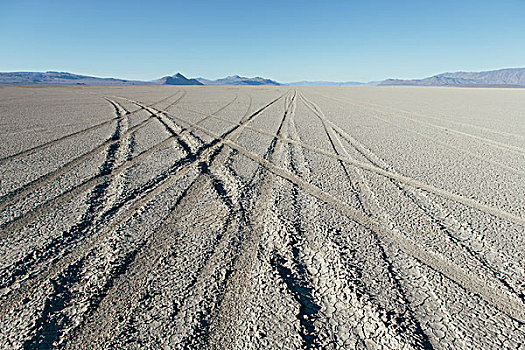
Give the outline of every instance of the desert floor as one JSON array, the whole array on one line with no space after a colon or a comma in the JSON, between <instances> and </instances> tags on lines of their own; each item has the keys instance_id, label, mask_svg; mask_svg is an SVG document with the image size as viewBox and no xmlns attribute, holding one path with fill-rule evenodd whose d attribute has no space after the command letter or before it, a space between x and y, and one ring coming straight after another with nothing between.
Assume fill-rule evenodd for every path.
<instances>
[{"instance_id":1,"label":"desert floor","mask_svg":"<svg viewBox=\"0 0 525 350\"><path fill-rule=\"evenodd\" d=\"M0 349L45 348L117 349L126 348L313 349L523 349L525 339L525 89L408 88L197 87L78 87L0 87Z\"/></svg>"}]
</instances>

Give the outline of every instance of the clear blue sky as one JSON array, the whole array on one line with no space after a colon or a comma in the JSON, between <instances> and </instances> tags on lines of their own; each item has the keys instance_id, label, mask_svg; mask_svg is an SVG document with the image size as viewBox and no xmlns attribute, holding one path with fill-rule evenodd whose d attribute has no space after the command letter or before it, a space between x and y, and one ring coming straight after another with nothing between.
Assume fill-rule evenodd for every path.
<instances>
[{"instance_id":1,"label":"clear blue sky","mask_svg":"<svg viewBox=\"0 0 525 350\"><path fill-rule=\"evenodd\" d=\"M234 74L269 77L282 82L301 80L369 81L390 78L419 78L446 71L465 70L469 71L488 70L506 67L525 67L525 1L448 1L402 1L251 1L133 1L51 1L0 0L0 71L36 71L57 70L84 74L148 80L179 72L191 77L217 78Z\"/></svg>"}]
</instances>

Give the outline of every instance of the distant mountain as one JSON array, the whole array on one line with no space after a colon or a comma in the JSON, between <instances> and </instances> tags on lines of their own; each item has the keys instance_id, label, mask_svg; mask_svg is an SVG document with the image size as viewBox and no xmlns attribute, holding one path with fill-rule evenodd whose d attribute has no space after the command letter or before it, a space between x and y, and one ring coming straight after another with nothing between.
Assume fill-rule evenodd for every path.
<instances>
[{"instance_id":1,"label":"distant mountain","mask_svg":"<svg viewBox=\"0 0 525 350\"><path fill-rule=\"evenodd\" d=\"M189 79L179 73L176 74L172 76L166 76L158 80L154 81L154 82L159 84L162 85L204 85L204 84L195 79Z\"/></svg>"},{"instance_id":2,"label":"distant mountain","mask_svg":"<svg viewBox=\"0 0 525 350\"><path fill-rule=\"evenodd\" d=\"M47 72L16 72L0 73L0 85L83 85L143 85L152 84L151 82L147 82L127 80L111 78L102 78L80 75L64 72L59 72L49 71Z\"/></svg>"},{"instance_id":3,"label":"distant mountain","mask_svg":"<svg viewBox=\"0 0 525 350\"><path fill-rule=\"evenodd\" d=\"M180 73L170 76L166 76L156 80L148 81L129 80L112 78L103 78L63 72L47 71L49 72L12 72L0 73L0 85L248 85L252 86L265 85L277 86L281 84L273 80L260 77L248 78L235 75L215 80L210 80L203 78L189 79ZM292 82L284 85L303 86L357 86L361 85L376 86L452 86L475 87L525 87L525 68L511 68L491 71L475 72L462 72L444 73L422 79L403 80L399 79L391 79L375 82L364 83L356 82L305 81Z\"/></svg>"},{"instance_id":4,"label":"distant mountain","mask_svg":"<svg viewBox=\"0 0 525 350\"><path fill-rule=\"evenodd\" d=\"M228 77L215 80L210 80L203 78L195 78L200 82L205 85L269 85L278 86L282 84L272 80L259 77L250 78L238 76L239 75L228 76Z\"/></svg>"},{"instance_id":5,"label":"distant mountain","mask_svg":"<svg viewBox=\"0 0 525 350\"><path fill-rule=\"evenodd\" d=\"M525 87L525 68L509 68L500 70L477 72L464 72L444 73L422 79L405 80L395 79L388 79L383 81L370 83L367 85L382 86L397 86L401 85L408 86L447 86L498 87Z\"/></svg>"},{"instance_id":6,"label":"distant mountain","mask_svg":"<svg viewBox=\"0 0 525 350\"><path fill-rule=\"evenodd\" d=\"M297 86L355 86L364 85L364 83L360 82L349 81L347 82L341 82L321 81L300 81L296 82L287 83L284 85Z\"/></svg>"},{"instance_id":7,"label":"distant mountain","mask_svg":"<svg viewBox=\"0 0 525 350\"><path fill-rule=\"evenodd\" d=\"M73 73L49 71L47 72L12 72L0 73L0 85L273 85L277 86L282 84L272 80L259 77L249 78L236 75L216 80L210 80L202 78L193 79L189 79L180 73L170 76L166 76L156 80L150 81L127 80L123 79L107 78L103 78L74 74Z\"/></svg>"},{"instance_id":8,"label":"distant mountain","mask_svg":"<svg viewBox=\"0 0 525 350\"><path fill-rule=\"evenodd\" d=\"M188 79L179 73L172 76L167 76L157 80L151 81L145 81L129 80L110 78L102 78L75 74L64 72L59 72L50 71L46 72L16 72L0 73L0 85L203 85L195 79Z\"/></svg>"}]
</instances>

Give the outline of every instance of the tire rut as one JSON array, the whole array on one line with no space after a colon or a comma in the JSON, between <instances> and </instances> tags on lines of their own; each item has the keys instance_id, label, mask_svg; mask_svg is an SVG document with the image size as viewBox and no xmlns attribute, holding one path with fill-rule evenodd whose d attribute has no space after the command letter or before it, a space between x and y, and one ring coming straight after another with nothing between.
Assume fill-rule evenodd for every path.
<instances>
[{"instance_id":1,"label":"tire rut","mask_svg":"<svg viewBox=\"0 0 525 350\"><path fill-rule=\"evenodd\" d=\"M394 114L395 116L429 127L445 131L454 134L474 139L499 149L521 155L525 155L525 149L515 146L506 144L501 142L471 134L457 130L435 124L428 122L423 121L419 119L401 115L399 114ZM378 111L378 112L382 113L387 112L383 109L382 109L370 104L358 103L353 102L345 101L347 103Z\"/></svg>"},{"instance_id":2,"label":"tire rut","mask_svg":"<svg viewBox=\"0 0 525 350\"><path fill-rule=\"evenodd\" d=\"M285 170L252 153L230 140L226 140L225 144L236 150L241 154L264 166L269 171L298 185L312 195L325 202L336 207L357 222L371 230L376 231L381 238L396 245L409 254L463 287L481 296L489 303L512 318L519 320L525 320L525 313L521 311L521 302L516 300L515 297L502 293L497 289L476 278L467 277L466 272L453 263L444 259L437 252L424 251L416 244L402 236L399 232L394 231L380 224L373 222L370 217L354 210L345 203ZM431 192L455 199L462 204L467 203L478 209L484 208L489 210L481 210L502 217L518 223L525 220L508 213L504 214L500 210L485 206L475 201L461 197L408 178L374 166L318 149L314 147L273 134L278 139L310 149L333 158L342 160L351 165L355 165L364 170L369 170L381 175L397 180L401 180L406 183ZM215 133L199 126L195 127L213 137L218 137ZM179 117L174 116L183 122L190 123Z\"/></svg>"},{"instance_id":3,"label":"tire rut","mask_svg":"<svg viewBox=\"0 0 525 350\"><path fill-rule=\"evenodd\" d=\"M78 261L94 244L111 232L116 229L141 209L145 205L151 201L157 194L163 191L174 183L188 172L197 161L204 158L214 150L226 142L227 138L239 130L239 127L235 127L216 139L200 148L198 152L190 154L180 160L160 174L139 188L129 191L126 197L101 216L100 222L105 222L124 206L129 206L124 214L111 224L106 224L105 228L96 232L86 240L74 251L69 253L53 266L49 268L46 272L33 277L32 279L24 281L18 289L5 298L0 309L0 317L4 317L8 307L25 299L30 294L29 285L30 280L35 285L39 285L47 280L52 279L64 269ZM284 96L280 96L251 114L246 123L250 121Z\"/></svg>"},{"instance_id":4,"label":"tire rut","mask_svg":"<svg viewBox=\"0 0 525 350\"><path fill-rule=\"evenodd\" d=\"M209 335L207 341L207 347L214 349L215 348L234 347L238 326L239 317L243 312L242 307L243 301L246 297L247 283L247 278L254 262L257 248L264 229L261 219L266 215L272 194L273 176L267 176L264 171L253 178L261 184L252 184L247 187L257 189L259 195L253 196L255 203L246 205L247 208L253 208L253 214L247 218L251 232L241 243L239 250L240 254L234 261L231 275L226 283L225 289L214 313L211 317ZM267 149L265 159L279 160L282 153L282 145L278 138L274 138ZM295 93L288 102L278 130L278 135L282 130L290 113L290 108L295 99ZM252 119L247 118L246 124Z\"/></svg>"},{"instance_id":5,"label":"tire rut","mask_svg":"<svg viewBox=\"0 0 525 350\"><path fill-rule=\"evenodd\" d=\"M108 140L93 149L70 161L53 171L44 175L33 181L3 196L0 200L0 210L2 210L31 193L53 181L67 173L72 169L88 160L104 150L107 147L114 147L118 141L110 137ZM144 127L153 120L149 118L126 131L124 136L126 137L134 133ZM117 123L125 116L131 115L126 111L124 109L117 119ZM116 101L111 103L116 105Z\"/></svg>"},{"instance_id":6,"label":"tire rut","mask_svg":"<svg viewBox=\"0 0 525 350\"><path fill-rule=\"evenodd\" d=\"M121 328L123 323L127 318L126 314L133 309L133 304L142 298L148 282L147 276L153 271L157 269L164 260L158 256L163 256L169 241L175 238L169 234L173 233L167 229L167 223L174 219L173 215L177 208L186 198L189 192L194 189L198 179L194 179L187 188L183 190L174 203L168 210L168 215L163 219L154 232L140 241L120 259L116 258L118 263L114 265L110 274L106 276L102 287L90 296L90 302L86 312L83 316L81 321L73 329L73 336L69 339L82 339L81 343L72 342L67 346L73 348L78 347L83 348L87 345L93 348L100 348L110 340L113 334ZM100 333L101 329L106 333Z\"/></svg>"},{"instance_id":7,"label":"tire rut","mask_svg":"<svg viewBox=\"0 0 525 350\"><path fill-rule=\"evenodd\" d=\"M462 242L454 233L454 229L438 216L431 207L437 208L440 212L444 212L443 208L438 208L436 204L427 199L423 199L422 195L413 190L407 188L401 183L391 179L391 181L400 193L417 206L432 222L439 230L445 234L451 244L457 245L461 249L469 256L480 264L479 268L485 269L483 276L490 275L511 293L519 297L525 302L524 294L518 292L516 288L510 285L505 278L511 278L505 272L497 269L489 264L485 258L476 253L467 245ZM345 131L328 120L315 104L310 101L310 108L322 121L325 126L325 130L328 134L329 132L325 123L329 123L332 127L328 126L334 134L330 138L334 151L339 155L341 155L332 141L334 137L338 142L339 148L343 150L345 156L350 158L350 156L336 134L337 133L353 146L359 153L373 165L393 173L397 173L395 169L387 165L387 163L376 155L368 148L352 137ZM462 226L448 215L448 221L454 221L456 227ZM388 219L389 223L394 221L392 219ZM380 209L376 206L376 210L383 211ZM498 253L492 250L493 254Z\"/></svg>"},{"instance_id":8,"label":"tire rut","mask_svg":"<svg viewBox=\"0 0 525 350\"><path fill-rule=\"evenodd\" d=\"M223 231L225 232L231 224L234 216L237 216L244 211L238 209L232 200L232 195L228 193L222 180L213 175L207 164L211 164L218 155L221 154L218 160L219 164L223 164L224 156L221 152L223 147L221 147L211 154L209 161L202 161L197 165L201 170L201 176L206 176L210 178L213 187L219 197L229 209L230 213L227 220L223 223L224 227ZM145 271L141 270L140 275L147 275L151 273L150 271L157 269L153 267ZM198 197L200 192L206 187L200 186L192 192L198 191L193 195ZM181 306L172 314L172 318L176 317L179 312L184 308ZM196 278L190 285L189 289L202 278ZM213 260L213 257L217 255L217 252L212 252L211 256L207 261ZM144 259L155 255L149 254L141 256ZM96 319L115 319L115 317L104 317ZM120 309L112 305L111 309L112 311ZM227 249L218 249L219 252L228 251ZM221 235L217 237L217 241L221 242ZM220 109L223 109L232 103L233 101L227 105ZM125 283L129 283L128 279L124 279ZM210 268L203 267L207 272ZM202 272L197 271L197 276L201 274ZM171 208L170 212L176 208L175 207ZM143 281L143 278L139 278L139 281ZM157 264L150 264L153 266L157 266ZM115 291L120 291L117 287ZM97 328L106 328L104 327L94 327ZM133 279L137 279L136 275ZM160 238L154 237L158 240ZM206 273L204 277L208 276ZM134 300L134 297L130 298ZM129 304L128 306L125 308L129 308ZM199 327L195 328L199 330Z\"/></svg>"},{"instance_id":9,"label":"tire rut","mask_svg":"<svg viewBox=\"0 0 525 350\"><path fill-rule=\"evenodd\" d=\"M0 210L11 205L22 198L57 179L61 176L68 173L72 169L93 157L107 147L114 147L117 141L110 138L105 142L89 152L69 162L58 169L39 178L28 184L23 186L0 199ZM91 185L96 186L105 181L103 177L109 175L109 173L104 175L99 174L83 182L75 187L51 200L45 202L37 206L28 212L12 219L5 223L0 224L0 239L5 237L36 219L43 214L51 207L58 204L61 198L72 198L72 192L76 193L77 195ZM114 169L116 175L124 171L135 163L150 155L165 145L166 140L146 151L143 152L133 159L115 169ZM126 130L124 137L133 137L134 133L152 121L155 116L152 116L137 125ZM116 111L122 110L125 117L130 115L120 104ZM177 137L172 132L172 141ZM111 101L114 106L119 105L115 101ZM182 99L183 96L177 100L178 102ZM132 157L130 152L129 157ZM145 109L141 107L140 110Z\"/></svg>"},{"instance_id":10,"label":"tire rut","mask_svg":"<svg viewBox=\"0 0 525 350\"><path fill-rule=\"evenodd\" d=\"M309 183L298 177L286 170L276 166L259 156L252 153L240 146L228 140L226 144L248 158L260 164L273 173L299 186L309 194L332 206L363 226L377 233L381 239L398 246L402 250L436 271L442 274L464 288L478 294L490 304L509 316L510 317L522 323L525 318L525 314L523 311L522 303L510 295L501 293L498 289L489 285L484 281L469 275L464 271L453 263L444 259L436 253L420 249L418 245L402 236L399 232L394 231L375 222L369 217L357 211L344 202L323 191L316 186Z\"/></svg>"},{"instance_id":11,"label":"tire rut","mask_svg":"<svg viewBox=\"0 0 525 350\"><path fill-rule=\"evenodd\" d=\"M348 242L334 234L330 234L331 228L326 232L315 234L324 224L321 219L304 222L301 218L316 218L320 216L317 203L308 198L300 195L299 187L294 185L292 190L294 206L293 213L297 212L297 219L292 224L298 238L290 237L294 260L299 259L299 250L301 245L301 256L316 256L312 260L307 262L306 270L316 273L309 278L318 281L315 285L316 294L324 307L321 311L326 323L327 340L332 337L334 345L343 346L364 347L374 343L389 347L393 344L384 343L385 339L397 339L398 343L409 344L417 348L432 348L419 323L410 309L396 312L386 309L378 304L371 292L362 281L363 271L356 263L359 259L354 252L344 253L348 248ZM294 153L291 144L289 150L289 161L292 172L308 180L314 173L300 148ZM397 275L393 273L391 266L377 237L371 232L375 240L375 245L389 274L389 283L394 284L393 288L403 300L407 300L404 291L397 282ZM292 139L301 141L292 119L290 126L290 135ZM356 198L362 211L366 211L360 198ZM342 297L343 294L351 295L352 304L346 305L350 299ZM363 318L359 318L359 309L367 310ZM333 322L338 322L338 331L331 330ZM373 329L381 330L380 336L369 331ZM355 181L348 172L344 172L351 182ZM414 334L414 339L407 338L407 334ZM283 217L295 217L291 212ZM329 134L329 141L332 142L332 138ZM304 271L304 266L298 269ZM351 190L356 191L353 185ZM323 294L320 290L326 290ZM304 242L299 246L300 241Z\"/></svg>"},{"instance_id":12,"label":"tire rut","mask_svg":"<svg viewBox=\"0 0 525 350\"><path fill-rule=\"evenodd\" d=\"M45 149L63 141L76 137L109 124L119 118L119 116L115 116L115 117L109 120L95 125L73 133L64 136L59 138L31 148L3 158L0 158L0 165L4 164L5 162L17 159L31 154ZM141 108L132 112L128 112L130 115L138 112L143 109ZM165 99L164 99L152 104L154 105L163 102ZM171 95L166 98L167 99L172 97L175 95Z\"/></svg>"},{"instance_id":13,"label":"tire rut","mask_svg":"<svg viewBox=\"0 0 525 350\"><path fill-rule=\"evenodd\" d=\"M372 164L359 161L324 150L303 142L300 142L279 136L279 139L284 142L297 145L314 152L343 162L350 165L403 183L439 196L456 202L471 208L513 223L525 226L525 218L495 207L490 206L473 199L460 195L451 192L434 186L402 174L395 173ZM275 133L271 133L246 125L245 128L270 137L274 137ZM197 125L196 128L212 136L216 134ZM215 118L236 125L240 124L221 117L213 116ZM177 116L173 116L185 123L192 123L187 120Z\"/></svg>"},{"instance_id":14,"label":"tire rut","mask_svg":"<svg viewBox=\"0 0 525 350\"><path fill-rule=\"evenodd\" d=\"M42 314L36 320L36 329L41 329L45 336L38 333L30 340L26 341L24 347L35 348L52 345L60 335L64 322L58 314L67 306L72 297L67 286L78 279L78 271L82 262L78 261L68 267L63 275L59 276L57 280L52 282L55 293L48 297ZM88 207L82 216L79 222L61 237L50 242L39 254L39 262L44 262L52 256L56 256L63 248L80 240L90 231L96 219L104 209L106 199L111 182L104 182L94 188L88 197ZM107 148L105 160L98 171L100 176L108 175L119 162L124 162L129 153L129 149L121 150L121 146L126 143L125 137L129 122L126 111L119 104L117 113L123 117L119 119L111 140L116 142ZM30 269L32 264L26 264L20 271Z\"/></svg>"}]
</instances>

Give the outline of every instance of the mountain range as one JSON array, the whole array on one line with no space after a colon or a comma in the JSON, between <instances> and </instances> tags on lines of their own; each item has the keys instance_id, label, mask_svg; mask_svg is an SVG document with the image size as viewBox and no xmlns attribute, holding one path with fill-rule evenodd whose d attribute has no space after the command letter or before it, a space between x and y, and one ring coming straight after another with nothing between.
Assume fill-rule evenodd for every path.
<instances>
[{"instance_id":1,"label":"mountain range","mask_svg":"<svg viewBox=\"0 0 525 350\"><path fill-rule=\"evenodd\" d=\"M121 79L109 78L101 78L89 76L73 74L72 73L48 71L49 72L14 72L0 73L0 85L145 85L145 82Z\"/></svg>"},{"instance_id":2,"label":"mountain range","mask_svg":"<svg viewBox=\"0 0 525 350\"><path fill-rule=\"evenodd\" d=\"M228 77L215 80L210 80L203 78L196 78L196 80L200 82L204 85L272 85L277 86L282 84L272 80L260 77L256 77L252 78L242 77L238 75L228 76Z\"/></svg>"},{"instance_id":3,"label":"mountain range","mask_svg":"<svg viewBox=\"0 0 525 350\"><path fill-rule=\"evenodd\" d=\"M235 75L220 79L214 80L210 80L202 78L193 79L189 79L180 73L171 76L167 76L151 81L128 80L111 78L102 78L63 72L47 71L49 72L12 72L0 73L0 85L273 85L277 86L282 84L272 80L259 77L249 78Z\"/></svg>"},{"instance_id":4,"label":"mountain range","mask_svg":"<svg viewBox=\"0 0 525 350\"><path fill-rule=\"evenodd\" d=\"M525 87L525 68L509 68L499 70L476 72L462 72L444 73L421 79L406 80L394 79L388 79L383 81L370 83L366 85L383 86L397 86L401 85L408 86L450 86L473 87Z\"/></svg>"},{"instance_id":5,"label":"mountain range","mask_svg":"<svg viewBox=\"0 0 525 350\"><path fill-rule=\"evenodd\" d=\"M276 81L260 77L249 78L235 75L215 80L201 78L189 79L180 73L150 81L129 80L112 78L102 78L63 72L10 72L0 73L0 85L246 85L255 86L262 85L325 86L357 86L361 85L374 86L445 86L468 87L525 87L525 68L509 68L497 70L478 72L460 72L444 73L421 79L402 80L398 79L388 79L381 81L365 83L357 82L304 81L282 84Z\"/></svg>"}]
</instances>

